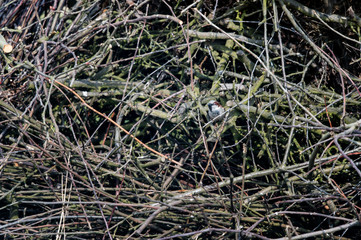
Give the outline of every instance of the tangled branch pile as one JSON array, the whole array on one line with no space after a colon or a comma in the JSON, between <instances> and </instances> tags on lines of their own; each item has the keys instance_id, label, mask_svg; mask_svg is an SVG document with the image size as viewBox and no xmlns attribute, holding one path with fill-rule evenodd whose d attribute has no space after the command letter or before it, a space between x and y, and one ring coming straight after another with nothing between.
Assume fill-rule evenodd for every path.
<instances>
[{"instance_id":1,"label":"tangled branch pile","mask_svg":"<svg viewBox=\"0 0 361 240\"><path fill-rule=\"evenodd\" d=\"M356 239L360 237L360 145L360 80L361 8L357 0L338 1L325 0L323 4L310 0L219 1L215 0L185 1L150 0L140 1L19 1L0 1L0 33L10 49L1 52L0 119L0 191L0 235L4 238L24 238L141 239L204 239L277 238L281 239L332 238ZM225 115L213 121L209 118L207 104L211 100L217 100L226 108Z\"/></svg>"}]
</instances>

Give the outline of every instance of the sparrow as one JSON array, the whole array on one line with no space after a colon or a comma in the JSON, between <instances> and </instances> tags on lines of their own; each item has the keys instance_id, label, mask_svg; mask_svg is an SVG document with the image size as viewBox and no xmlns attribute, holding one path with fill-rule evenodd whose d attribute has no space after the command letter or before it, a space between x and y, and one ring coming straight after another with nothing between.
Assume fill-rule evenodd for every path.
<instances>
[{"instance_id":1,"label":"sparrow","mask_svg":"<svg viewBox=\"0 0 361 240\"><path fill-rule=\"evenodd\" d=\"M217 120L215 121L221 120L224 116L225 109L223 107L220 103L214 100L212 100L207 103L208 108L208 115L211 121L212 120Z\"/></svg>"}]
</instances>

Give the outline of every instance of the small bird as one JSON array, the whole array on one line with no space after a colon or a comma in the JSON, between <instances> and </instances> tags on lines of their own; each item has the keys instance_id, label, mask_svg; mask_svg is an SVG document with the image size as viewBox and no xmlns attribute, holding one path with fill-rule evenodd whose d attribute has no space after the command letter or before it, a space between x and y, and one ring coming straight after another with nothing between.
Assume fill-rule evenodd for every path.
<instances>
[{"instance_id":1,"label":"small bird","mask_svg":"<svg viewBox=\"0 0 361 240\"><path fill-rule=\"evenodd\" d=\"M224 116L225 109L223 107L220 103L214 100L212 100L207 103L208 108L208 115L210 119L210 120L214 120L216 121L221 120Z\"/></svg>"}]
</instances>

